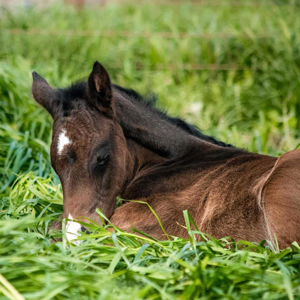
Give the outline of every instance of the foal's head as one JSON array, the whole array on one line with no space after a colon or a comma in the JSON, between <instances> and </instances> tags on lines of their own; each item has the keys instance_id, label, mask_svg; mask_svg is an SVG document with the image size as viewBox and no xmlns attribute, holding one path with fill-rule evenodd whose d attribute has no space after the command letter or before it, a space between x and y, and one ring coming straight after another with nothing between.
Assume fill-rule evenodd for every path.
<instances>
[{"instance_id":1,"label":"foal's head","mask_svg":"<svg viewBox=\"0 0 300 300\"><path fill-rule=\"evenodd\" d=\"M87 83L81 83L66 89L52 89L45 80L36 73L33 73L33 83L32 90L35 100L49 112L53 118L53 131L51 149L51 162L62 183L64 200L64 217L89 216L96 221L97 217L94 213L96 207L100 208L109 219L115 208L116 197L119 193L125 180L126 158L126 141L121 127L117 121L112 95L112 87L108 74L101 64L96 61Z\"/></svg>"}]
</instances>

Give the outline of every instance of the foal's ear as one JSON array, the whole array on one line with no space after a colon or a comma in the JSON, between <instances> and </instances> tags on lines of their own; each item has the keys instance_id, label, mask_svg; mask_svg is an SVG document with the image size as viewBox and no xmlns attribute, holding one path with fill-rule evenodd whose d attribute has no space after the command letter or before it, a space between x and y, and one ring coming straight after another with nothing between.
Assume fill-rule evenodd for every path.
<instances>
[{"instance_id":1,"label":"foal's ear","mask_svg":"<svg viewBox=\"0 0 300 300\"><path fill-rule=\"evenodd\" d=\"M32 75L33 79L32 88L32 93L35 100L37 102L43 107L54 117L54 115L58 108L59 102L57 98L56 100L55 94L55 90L51 88L44 78L43 78L35 72L33 72Z\"/></svg>"},{"instance_id":2,"label":"foal's ear","mask_svg":"<svg viewBox=\"0 0 300 300\"><path fill-rule=\"evenodd\" d=\"M111 114L113 112L112 103L112 91L110 79L108 74L104 67L100 63L96 61L93 66L93 69L88 79L88 100L92 105L97 107L102 112Z\"/></svg>"}]
</instances>

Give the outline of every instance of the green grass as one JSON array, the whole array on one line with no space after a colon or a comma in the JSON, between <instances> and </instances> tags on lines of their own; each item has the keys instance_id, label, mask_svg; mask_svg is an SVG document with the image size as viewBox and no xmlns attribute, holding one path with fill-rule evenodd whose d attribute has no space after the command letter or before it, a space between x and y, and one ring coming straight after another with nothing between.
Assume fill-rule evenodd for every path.
<instances>
[{"instance_id":1,"label":"green grass","mask_svg":"<svg viewBox=\"0 0 300 300\"><path fill-rule=\"evenodd\" d=\"M125 4L110 4L97 9L86 8L82 10L60 5L41 11L30 9L11 12L2 9L0 20L0 263L0 299L148 299L300 299L300 247L295 242L291 247L281 251L267 245L242 241L234 242L230 238L219 240L201 234L205 241L197 242L196 236L200 234L189 229L190 218L186 212L186 225L191 239L185 240L174 237L162 242L116 230L115 234L96 224L88 225L91 234L82 236L83 241L80 247L68 244L62 232L63 242L52 243L48 225L62 212L62 195L60 183L50 165L49 150L51 139L51 117L34 103L31 94L31 71L36 70L54 86L63 88L73 82L87 77L95 60L99 60L109 71L114 82L137 90L144 94L152 90L159 95L159 106L174 116L180 116L221 140L252 151L276 155L299 147L300 113L300 9L298 1L259 1L241 1L239 6L233 5L234 1L226 0L216 6L211 4L196 6L186 1L178 5L150 5L145 0L141 5Z\"/></svg>"}]
</instances>

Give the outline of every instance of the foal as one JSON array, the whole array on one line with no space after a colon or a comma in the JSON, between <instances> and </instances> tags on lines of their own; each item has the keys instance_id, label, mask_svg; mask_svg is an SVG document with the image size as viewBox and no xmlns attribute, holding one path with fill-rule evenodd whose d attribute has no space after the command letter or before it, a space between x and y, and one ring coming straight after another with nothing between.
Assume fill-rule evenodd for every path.
<instances>
[{"instance_id":1,"label":"foal","mask_svg":"<svg viewBox=\"0 0 300 300\"><path fill-rule=\"evenodd\" d=\"M52 116L54 121L51 149L51 162L62 183L64 199L64 216L73 219L80 217L86 217L99 222L95 209L99 208L115 225L129 231L132 226L157 238L164 238L163 233L155 217L145 204L134 202L129 202L116 209L116 196L130 200L137 199L148 203L155 210L168 234L186 237L187 233L184 227L183 210L187 209L192 216L200 230L218 238L229 235L236 239L259 241L265 239L273 241L276 234L280 247L285 247L295 240L300 242L300 154L300 150L291 151L278 158L248 152L221 144L208 136L193 134L192 127L187 124L163 115L150 107L136 101L129 101L127 91L111 84L109 76L105 69L96 62L87 82L65 89L53 90L44 79L33 72L33 85L32 89L35 100L43 106Z\"/></svg>"}]
</instances>

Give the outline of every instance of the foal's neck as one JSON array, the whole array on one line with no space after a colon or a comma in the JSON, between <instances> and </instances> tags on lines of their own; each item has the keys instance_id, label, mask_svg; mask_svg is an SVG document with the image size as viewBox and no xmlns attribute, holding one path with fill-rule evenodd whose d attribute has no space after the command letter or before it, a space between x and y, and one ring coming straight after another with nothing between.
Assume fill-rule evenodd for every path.
<instances>
[{"instance_id":1,"label":"foal's neck","mask_svg":"<svg viewBox=\"0 0 300 300\"><path fill-rule=\"evenodd\" d=\"M133 100L131 99L115 88L114 91L114 97L117 115L126 137L132 139L138 144L165 158L175 158L184 155L187 151L187 150L196 138L188 133L165 118L162 117L162 113L138 100Z\"/></svg>"}]
</instances>

